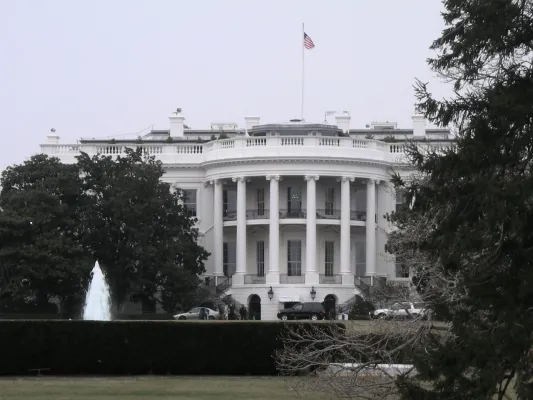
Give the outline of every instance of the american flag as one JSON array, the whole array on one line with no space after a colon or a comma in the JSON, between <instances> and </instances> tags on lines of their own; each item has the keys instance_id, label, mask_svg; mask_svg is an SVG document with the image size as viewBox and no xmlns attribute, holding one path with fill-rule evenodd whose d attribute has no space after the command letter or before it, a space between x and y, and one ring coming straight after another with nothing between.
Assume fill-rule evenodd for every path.
<instances>
[{"instance_id":1,"label":"american flag","mask_svg":"<svg viewBox=\"0 0 533 400\"><path fill-rule=\"evenodd\" d=\"M311 38L304 32L304 47L309 50L314 48L315 46Z\"/></svg>"}]
</instances>

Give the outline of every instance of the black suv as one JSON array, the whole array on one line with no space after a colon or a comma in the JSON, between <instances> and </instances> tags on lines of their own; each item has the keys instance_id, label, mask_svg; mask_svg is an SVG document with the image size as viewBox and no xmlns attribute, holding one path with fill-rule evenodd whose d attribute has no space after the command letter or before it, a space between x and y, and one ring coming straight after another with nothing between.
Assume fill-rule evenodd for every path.
<instances>
[{"instance_id":1,"label":"black suv","mask_svg":"<svg viewBox=\"0 0 533 400\"><path fill-rule=\"evenodd\" d=\"M325 318L326 313L322 304L317 302L308 302L306 303L301 303L297 304L290 308L280 310L277 315L278 319L284 320L299 319L303 319L320 320Z\"/></svg>"}]
</instances>

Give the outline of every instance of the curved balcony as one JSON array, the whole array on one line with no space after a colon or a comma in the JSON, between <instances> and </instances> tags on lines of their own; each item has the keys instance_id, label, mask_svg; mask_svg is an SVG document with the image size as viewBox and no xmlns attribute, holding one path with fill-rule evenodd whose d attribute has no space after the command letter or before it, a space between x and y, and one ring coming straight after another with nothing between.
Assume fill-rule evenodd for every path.
<instances>
[{"instance_id":1,"label":"curved balcony","mask_svg":"<svg viewBox=\"0 0 533 400\"><path fill-rule=\"evenodd\" d=\"M126 148L141 147L146 154L154 156L165 164L171 164L178 165L182 164L203 166L215 162L245 159L272 159L317 158L358 159L388 164L405 162L405 150L408 143L388 143L380 141L348 137L321 137L309 136L287 137L274 136L264 137L238 137L212 141L204 143L193 143L185 141L165 143L116 143L86 142L79 144L45 144L41 145L42 152L51 156L60 157L64 163L76 163L76 158L82 151L92 155L99 154L115 156L124 155ZM420 142L419 147L440 150L454 145L449 140L440 142Z\"/></svg>"},{"instance_id":2,"label":"curved balcony","mask_svg":"<svg viewBox=\"0 0 533 400\"><path fill-rule=\"evenodd\" d=\"M279 209L280 224L289 223L305 224L307 219L307 213L304 209L298 210ZM331 224L336 225L340 224L341 214L341 210L337 209L317 209L316 214L317 224L326 225ZM247 209L246 214L247 224L254 225L258 225L268 223L270 216L270 209ZM366 211L350 211L350 220L352 225L365 225L366 221ZM223 220L226 226L235 226L237 219L237 210L226 210L223 214Z\"/></svg>"}]
</instances>

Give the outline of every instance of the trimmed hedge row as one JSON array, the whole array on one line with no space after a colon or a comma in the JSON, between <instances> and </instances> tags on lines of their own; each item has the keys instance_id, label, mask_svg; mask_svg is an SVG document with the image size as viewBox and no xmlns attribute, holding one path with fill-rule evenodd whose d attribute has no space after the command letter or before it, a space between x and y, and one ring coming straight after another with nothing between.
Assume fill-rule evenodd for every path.
<instances>
[{"instance_id":1,"label":"trimmed hedge row","mask_svg":"<svg viewBox=\"0 0 533 400\"><path fill-rule=\"evenodd\" d=\"M3 350L0 356L0 374L25 374L34 369L47 369L46 373L61 375L85 374L96 375L159 374L246 375L271 375L277 373L272 354L283 345L278 338L287 323L258 321L250 322L209 321L193 322L161 321L118 321L112 322L49 320L12 320L0 322L0 342Z\"/></svg>"}]
</instances>

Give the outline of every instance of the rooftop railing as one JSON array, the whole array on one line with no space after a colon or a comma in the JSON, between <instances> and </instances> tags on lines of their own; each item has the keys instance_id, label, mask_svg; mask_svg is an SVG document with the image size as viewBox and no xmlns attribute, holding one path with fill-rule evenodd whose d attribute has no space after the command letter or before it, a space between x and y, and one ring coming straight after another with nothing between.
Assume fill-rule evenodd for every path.
<instances>
[{"instance_id":1,"label":"rooftop railing","mask_svg":"<svg viewBox=\"0 0 533 400\"><path fill-rule=\"evenodd\" d=\"M291 155L318 157L326 155L330 157L346 157L363 158L393 162L402 162L401 157L405 152L409 144L404 142L389 143L375 140L347 137L285 136L271 136L267 137L236 137L212 141L204 143L193 143L185 141L162 143L151 143L147 141L139 143L131 142L131 144L117 143L88 142L75 144L45 144L41 145L42 152L51 156L70 157L74 163L74 157L83 151L91 155L98 154L116 156L125 154L126 148L141 148L146 155L152 155L164 162L179 164L201 163L225 159L248 157L273 157L278 158ZM454 145L451 141L421 142L417 145L422 149L428 149L443 150Z\"/></svg>"}]
</instances>

